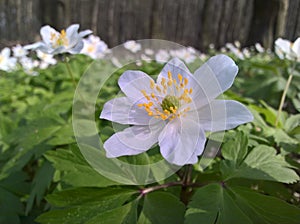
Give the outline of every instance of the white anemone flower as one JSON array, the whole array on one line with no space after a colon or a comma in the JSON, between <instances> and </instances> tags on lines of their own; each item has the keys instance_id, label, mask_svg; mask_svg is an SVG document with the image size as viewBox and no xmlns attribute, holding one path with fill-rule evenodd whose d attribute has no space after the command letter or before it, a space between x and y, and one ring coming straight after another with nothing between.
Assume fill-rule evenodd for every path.
<instances>
[{"instance_id":1,"label":"white anemone flower","mask_svg":"<svg viewBox=\"0 0 300 224\"><path fill-rule=\"evenodd\" d=\"M252 121L253 117L247 108L237 101L216 99L220 95L231 86L238 71L238 68L231 58L225 55L219 55L211 58L192 75L183 62L176 58L173 59L167 63L159 74L156 82L148 75L140 71L126 71L119 78L118 83L125 96L113 99L106 103L101 113L100 118L123 124L130 126L123 130L112 135L104 144L107 158L113 158L126 155L134 155L142 153L148 150L157 143L160 147L160 151L162 155L169 163L181 166L187 164L195 164L198 160L198 156L202 154L204 149L206 140L205 131L214 132L231 129L241 124Z\"/></svg>"},{"instance_id":2,"label":"white anemone flower","mask_svg":"<svg viewBox=\"0 0 300 224\"><path fill-rule=\"evenodd\" d=\"M37 50L36 53L37 53L37 57L41 60L39 66L41 69L45 69L49 67L49 65L54 65L58 62L57 61L53 56L52 54L47 54L39 50Z\"/></svg>"},{"instance_id":3,"label":"white anemone flower","mask_svg":"<svg viewBox=\"0 0 300 224\"><path fill-rule=\"evenodd\" d=\"M86 55L92 58L93 59L98 59L103 58L108 49L108 47L106 43L100 39L100 37L92 35L91 35L87 38L83 39L84 45L83 50L82 48L81 53Z\"/></svg>"},{"instance_id":4,"label":"white anemone flower","mask_svg":"<svg viewBox=\"0 0 300 224\"><path fill-rule=\"evenodd\" d=\"M36 71L35 70L39 65L40 64L38 60L34 60L31 58L25 56L20 59L20 63L22 66L26 74L33 76L37 76L39 73Z\"/></svg>"},{"instance_id":5,"label":"white anemone flower","mask_svg":"<svg viewBox=\"0 0 300 224\"><path fill-rule=\"evenodd\" d=\"M300 37L298 37L292 45L292 50L296 56L296 59L299 63L300 61Z\"/></svg>"},{"instance_id":6,"label":"white anemone flower","mask_svg":"<svg viewBox=\"0 0 300 224\"><path fill-rule=\"evenodd\" d=\"M226 43L225 47L226 45L226 49L227 47L229 50L229 52L233 53L238 59L243 60L245 59L245 57L244 53L240 50L241 49L235 46L239 45L239 42L236 42L234 46L232 43Z\"/></svg>"},{"instance_id":7,"label":"white anemone flower","mask_svg":"<svg viewBox=\"0 0 300 224\"><path fill-rule=\"evenodd\" d=\"M131 40L130 40L126 42L125 41L124 46L125 48L133 53L136 53L141 50L141 44L136 42L137 41Z\"/></svg>"},{"instance_id":8,"label":"white anemone flower","mask_svg":"<svg viewBox=\"0 0 300 224\"><path fill-rule=\"evenodd\" d=\"M162 64L169 60L170 58L170 53L169 55L168 51L161 49L155 54L155 58L156 62L160 63L161 64Z\"/></svg>"},{"instance_id":9,"label":"white anemone flower","mask_svg":"<svg viewBox=\"0 0 300 224\"><path fill-rule=\"evenodd\" d=\"M13 53L14 57L20 58L25 57L28 53L28 51L22 46L18 44L19 45L17 45L13 47L12 48Z\"/></svg>"},{"instance_id":10,"label":"white anemone flower","mask_svg":"<svg viewBox=\"0 0 300 224\"><path fill-rule=\"evenodd\" d=\"M292 49L292 45L293 45L291 41L285 39L279 38L275 41L275 52L280 59L284 59L286 58L290 60L294 60L296 56Z\"/></svg>"},{"instance_id":11,"label":"white anemone flower","mask_svg":"<svg viewBox=\"0 0 300 224\"><path fill-rule=\"evenodd\" d=\"M263 53L265 52L265 50L261 44L260 43L256 43L255 45L255 49L258 51L256 52Z\"/></svg>"},{"instance_id":12,"label":"white anemone flower","mask_svg":"<svg viewBox=\"0 0 300 224\"><path fill-rule=\"evenodd\" d=\"M154 51L152 49L148 48L147 47L144 51L146 55L153 55L154 53Z\"/></svg>"},{"instance_id":13,"label":"white anemone flower","mask_svg":"<svg viewBox=\"0 0 300 224\"><path fill-rule=\"evenodd\" d=\"M190 47L186 48L183 48L175 50L170 51L170 55L173 57L176 57L180 59L189 64L189 63L193 63L196 59L196 50L194 48Z\"/></svg>"},{"instance_id":14,"label":"white anemone flower","mask_svg":"<svg viewBox=\"0 0 300 224\"><path fill-rule=\"evenodd\" d=\"M83 37L92 33L92 31L88 30L82 31L78 33L79 25L74 23L65 30L64 29L59 32L54 29L48 25L41 27L40 33L42 38L42 42L38 42L30 45L25 46L25 49L41 50L43 52L49 54L53 54L53 55L62 53L79 54L83 47L83 40L82 42Z\"/></svg>"},{"instance_id":15,"label":"white anemone flower","mask_svg":"<svg viewBox=\"0 0 300 224\"><path fill-rule=\"evenodd\" d=\"M0 70L7 71L11 71L15 69L16 67L17 59L13 57L11 57L11 53L10 49L6 47L0 53Z\"/></svg>"}]
</instances>

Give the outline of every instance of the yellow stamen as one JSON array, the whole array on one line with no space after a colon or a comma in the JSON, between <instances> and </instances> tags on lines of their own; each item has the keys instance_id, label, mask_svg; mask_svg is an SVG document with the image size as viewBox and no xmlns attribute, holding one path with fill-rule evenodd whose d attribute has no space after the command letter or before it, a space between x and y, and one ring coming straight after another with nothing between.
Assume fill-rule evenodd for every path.
<instances>
[{"instance_id":1,"label":"yellow stamen","mask_svg":"<svg viewBox=\"0 0 300 224\"><path fill-rule=\"evenodd\" d=\"M156 86L156 90L161 93L161 88L158 86Z\"/></svg>"},{"instance_id":2,"label":"yellow stamen","mask_svg":"<svg viewBox=\"0 0 300 224\"><path fill-rule=\"evenodd\" d=\"M62 30L61 30L60 34L61 32L61 36L63 39L66 35L66 33L64 29Z\"/></svg>"},{"instance_id":3,"label":"yellow stamen","mask_svg":"<svg viewBox=\"0 0 300 224\"><path fill-rule=\"evenodd\" d=\"M150 82L150 88L153 89L154 89L155 85L155 83L152 79Z\"/></svg>"},{"instance_id":4,"label":"yellow stamen","mask_svg":"<svg viewBox=\"0 0 300 224\"><path fill-rule=\"evenodd\" d=\"M142 93L147 100L150 101L150 98L147 94L145 90L141 90Z\"/></svg>"},{"instance_id":5,"label":"yellow stamen","mask_svg":"<svg viewBox=\"0 0 300 224\"><path fill-rule=\"evenodd\" d=\"M51 33L50 36L50 40L52 41L56 38L56 34L55 33Z\"/></svg>"},{"instance_id":6,"label":"yellow stamen","mask_svg":"<svg viewBox=\"0 0 300 224\"><path fill-rule=\"evenodd\" d=\"M157 100L157 98L154 93L151 93L151 96L152 98Z\"/></svg>"},{"instance_id":7,"label":"yellow stamen","mask_svg":"<svg viewBox=\"0 0 300 224\"><path fill-rule=\"evenodd\" d=\"M184 78L184 85L186 86L188 83L188 79L186 78Z\"/></svg>"},{"instance_id":8,"label":"yellow stamen","mask_svg":"<svg viewBox=\"0 0 300 224\"><path fill-rule=\"evenodd\" d=\"M182 81L183 78L181 74L178 74L179 83L180 83L181 85Z\"/></svg>"},{"instance_id":9,"label":"yellow stamen","mask_svg":"<svg viewBox=\"0 0 300 224\"><path fill-rule=\"evenodd\" d=\"M168 79L171 80L172 80L172 75L170 71L168 71Z\"/></svg>"},{"instance_id":10,"label":"yellow stamen","mask_svg":"<svg viewBox=\"0 0 300 224\"><path fill-rule=\"evenodd\" d=\"M162 86L164 86L166 82L166 79L164 78L162 78L161 83Z\"/></svg>"}]
</instances>

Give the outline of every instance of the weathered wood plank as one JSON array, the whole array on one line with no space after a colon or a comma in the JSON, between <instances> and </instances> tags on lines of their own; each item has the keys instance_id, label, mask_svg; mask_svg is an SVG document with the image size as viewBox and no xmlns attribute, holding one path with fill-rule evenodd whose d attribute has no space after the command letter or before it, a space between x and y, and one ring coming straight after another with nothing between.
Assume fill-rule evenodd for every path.
<instances>
[{"instance_id":1,"label":"weathered wood plank","mask_svg":"<svg viewBox=\"0 0 300 224\"><path fill-rule=\"evenodd\" d=\"M64 28L73 23L79 23L82 29L91 29L111 46L114 46L130 39L140 39L153 38L164 39L191 46L204 50L211 42L218 46L222 46L227 42L238 40L244 45L254 44L256 42L262 42L264 46L271 47L275 39L280 36L293 40L300 35L300 0L181 0L55 0L1 0L0 5L0 47L7 45L8 41L32 42L39 34L39 30L42 25L48 24L58 29Z\"/></svg>"}]
</instances>

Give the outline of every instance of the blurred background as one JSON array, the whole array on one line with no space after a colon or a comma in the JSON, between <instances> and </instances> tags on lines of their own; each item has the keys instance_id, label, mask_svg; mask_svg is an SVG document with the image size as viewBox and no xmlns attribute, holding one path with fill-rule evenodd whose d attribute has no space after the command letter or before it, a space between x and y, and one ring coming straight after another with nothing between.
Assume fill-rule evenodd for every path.
<instances>
[{"instance_id":1,"label":"blurred background","mask_svg":"<svg viewBox=\"0 0 300 224\"><path fill-rule=\"evenodd\" d=\"M228 42L239 40L243 46L253 45L257 42L262 43L264 47L271 47L276 37L283 37L293 41L300 33L300 0L179 0L175 1L169 0L25 0L0 0L0 48L18 43L25 44L39 39L39 31L42 25L48 24L58 29L62 29L74 23L79 23L82 29L91 29L107 43L112 47L131 39L142 39L155 38L168 40L187 45L203 50L212 42L217 47L223 46Z\"/></svg>"}]
</instances>

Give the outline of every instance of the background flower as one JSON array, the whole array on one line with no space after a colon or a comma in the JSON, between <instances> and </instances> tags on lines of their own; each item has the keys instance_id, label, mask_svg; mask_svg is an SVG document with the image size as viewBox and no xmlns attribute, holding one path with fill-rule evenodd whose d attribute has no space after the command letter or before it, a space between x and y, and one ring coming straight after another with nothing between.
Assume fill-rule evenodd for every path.
<instances>
[{"instance_id":1,"label":"background flower","mask_svg":"<svg viewBox=\"0 0 300 224\"><path fill-rule=\"evenodd\" d=\"M0 70L9 71L14 70L16 66L17 60L16 58L10 56L11 52L9 48L4 48L0 53Z\"/></svg>"},{"instance_id":2,"label":"background flower","mask_svg":"<svg viewBox=\"0 0 300 224\"><path fill-rule=\"evenodd\" d=\"M125 48L133 53L136 53L141 50L141 44L140 44L133 40L130 40L126 42L125 41L124 46Z\"/></svg>"},{"instance_id":3,"label":"background flower","mask_svg":"<svg viewBox=\"0 0 300 224\"><path fill-rule=\"evenodd\" d=\"M70 26L65 30L61 30L61 32L58 32L53 28L48 25L41 27L40 33L42 38L42 42L38 42L34 44L25 46L27 47L24 48L29 49L40 50L45 53L50 54L54 54L67 53L76 54L81 51L83 47L83 43L82 38L87 35L93 32L89 30L82 31L78 33L79 26L78 24L74 24Z\"/></svg>"},{"instance_id":4,"label":"background flower","mask_svg":"<svg viewBox=\"0 0 300 224\"><path fill-rule=\"evenodd\" d=\"M83 50L82 48L81 53L91 57L91 58L96 59L103 58L108 49L108 47L106 43L100 39L100 37L92 35L91 35L84 39L83 38L84 45Z\"/></svg>"}]
</instances>

